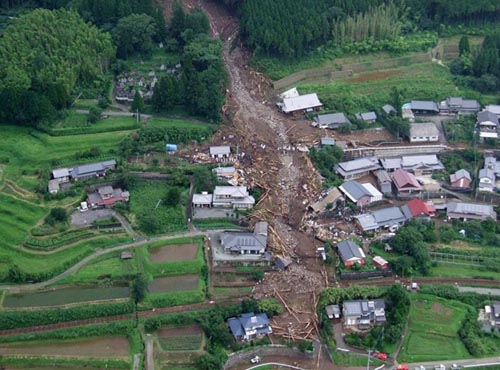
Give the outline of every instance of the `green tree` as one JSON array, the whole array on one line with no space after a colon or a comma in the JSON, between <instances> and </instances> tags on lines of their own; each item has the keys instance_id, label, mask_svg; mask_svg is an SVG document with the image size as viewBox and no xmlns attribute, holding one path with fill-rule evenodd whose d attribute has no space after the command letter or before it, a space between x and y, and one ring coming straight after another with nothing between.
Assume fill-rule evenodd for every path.
<instances>
[{"instance_id":1,"label":"green tree","mask_svg":"<svg viewBox=\"0 0 500 370\"><path fill-rule=\"evenodd\" d=\"M133 14L120 19L113 31L113 37L117 45L117 57L125 59L135 53L148 54L151 52L153 44L153 37L157 32L155 20L151 16L144 14Z\"/></svg>"},{"instance_id":2,"label":"green tree","mask_svg":"<svg viewBox=\"0 0 500 370\"><path fill-rule=\"evenodd\" d=\"M462 36L459 42L459 56L465 55L469 55L470 53L470 47L469 40L467 35L463 35L465 36Z\"/></svg>"},{"instance_id":3,"label":"green tree","mask_svg":"<svg viewBox=\"0 0 500 370\"><path fill-rule=\"evenodd\" d=\"M178 187L170 187L167 191L167 192L164 199L164 204L170 207L174 207L178 205L181 199L181 193Z\"/></svg>"},{"instance_id":4,"label":"green tree","mask_svg":"<svg viewBox=\"0 0 500 370\"><path fill-rule=\"evenodd\" d=\"M131 107L131 111L135 113L135 112L139 112L139 113L143 112L144 108L144 101L142 96L138 90L135 93L133 102L132 103Z\"/></svg>"},{"instance_id":5,"label":"green tree","mask_svg":"<svg viewBox=\"0 0 500 370\"><path fill-rule=\"evenodd\" d=\"M172 109L179 99L179 94L177 82L173 76L168 75L160 78L158 82L155 86L153 95L152 99L152 103L153 109L157 112L164 111L168 111Z\"/></svg>"},{"instance_id":6,"label":"green tree","mask_svg":"<svg viewBox=\"0 0 500 370\"><path fill-rule=\"evenodd\" d=\"M89 112L87 116L87 121L91 123L95 123L101 119L102 111L102 109L98 107L92 106L89 110Z\"/></svg>"},{"instance_id":7,"label":"green tree","mask_svg":"<svg viewBox=\"0 0 500 370\"><path fill-rule=\"evenodd\" d=\"M182 4L179 0L175 0L172 4L172 15L170 25L169 32L172 38L174 38L178 43L182 42L182 33L186 28L186 15Z\"/></svg>"},{"instance_id":8,"label":"green tree","mask_svg":"<svg viewBox=\"0 0 500 370\"><path fill-rule=\"evenodd\" d=\"M56 208L52 208L48 216L47 217L47 223L51 224L52 225L58 222L63 223L67 222L68 221L68 217L67 213L65 209L60 207L54 207Z\"/></svg>"},{"instance_id":9,"label":"green tree","mask_svg":"<svg viewBox=\"0 0 500 370\"><path fill-rule=\"evenodd\" d=\"M283 307L276 299L272 298L265 298L267 299L262 299L258 304L258 311L263 312L264 312L270 317L272 317L276 315L280 315L283 311Z\"/></svg>"},{"instance_id":10,"label":"green tree","mask_svg":"<svg viewBox=\"0 0 500 370\"><path fill-rule=\"evenodd\" d=\"M140 302L144 299L147 289L147 283L143 275L141 274L137 274L134 278L132 285L131 294L132 298L136 304Z\"/></svg>"}]
</instances>

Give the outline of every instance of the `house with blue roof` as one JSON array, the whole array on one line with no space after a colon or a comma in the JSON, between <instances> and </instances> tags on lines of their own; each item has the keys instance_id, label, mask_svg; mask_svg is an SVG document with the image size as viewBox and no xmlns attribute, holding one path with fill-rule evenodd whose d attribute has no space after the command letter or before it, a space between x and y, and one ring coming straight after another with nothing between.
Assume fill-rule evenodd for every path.
<instances>
[{"instance_id":1,"label":"house with blue roof","mask_svg":"<svg viewBox=\"0 0 500 370\"><path fill-rule=\"evenodd\" d=\"M267 314L263 313L257 314L251 313L245 313L238 317L228 318L227 323L235 340L240 342L253 340L254 339L258 339L264 336L272 333L272 331Z\"/></svg>"}]
</instances>

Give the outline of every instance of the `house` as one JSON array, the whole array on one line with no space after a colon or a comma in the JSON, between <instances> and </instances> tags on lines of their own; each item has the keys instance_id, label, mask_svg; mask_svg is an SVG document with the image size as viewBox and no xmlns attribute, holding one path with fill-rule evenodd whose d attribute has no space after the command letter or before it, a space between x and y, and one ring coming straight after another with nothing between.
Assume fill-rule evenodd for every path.
<instances>
[{"instance_id":1,"label":"house","mask_svg":"<svg viewBox=\"0 0 500 370\"><path fill-rule=\"evenodd\" d=\"M58 168L60 169L56 169L52 170L52 179L56 180L59 184L66 183L70 181L70 173L68 168Z\"/></svg>"},{"instance_id":2,"label":"house","mask_svg":"<svg viewBox=\"0 0 500 370\"><path fill-rule=\"evenodd\" d=\"M343 307L342 314L344 318L344 325L347 327L356 327L359 329L365 329L377 324L382 324L386 322L385 311L385 303L383 299L376 299L372 300L345 301L343 303Z\"/></svg>"},{"instance_id":3,"label":"house","mask_svg":"<svg viewBox=\"0 0 500 370\"><path fill-rule=\"evenodd\" d=\"M384 194L390 194L392 191L392 180L387 171L383 170L379 170L375 172L375 175L377 179L377 183L379 187L381 192Z\"/></svg>"},{"instance_id":4,"label":"house","mask_svg":"<svg viewBox=\"0 0 500 370\"><path fill-rule=\"evenodd\" d=\"M386 105L382 106L382 110L387 114L395 113L397 112L395 108L392 105L388 104L384 104Z\"/></svg>"},{"instance_id":5,"label":"house","mask_svg":"<svg viewBox=\"0 0 500 370\"><path fill-rule=\"evenodd\" d=\"M462 219L465 221L471 219L478 219L483 221L491 218L496 221L497 215L492 205L486 205L474 203L451 202L447 204L447 215L448 219Z\"/></svg>"},{"instance_id":6,"label":"house","mask_svg":"<svg viewBox=\"0 0 500 370\"><path fill-rule=\"evenodd\" d=\"M57 179L53 179L48 181L48 192L51 194L57 194L60 189L59 181Z\"/></svg>"},{"instance_id":7,"label":"house","mask_svg":"<svg viewBox=\"0 0 500 370\"><path fill-rule=\"evenodd\" d=\"M401 157L401 168L407 171L412 172L416 175L423 174L430 174L435 171L439 171L444 170L445 167L435 154L427 155L405 156Z\"/></svg>"},{"instance_id":8,"label":"house","mask_svg":"<svg viewBox=\"0 0 500 370\"><path fill-rule=\"evenodd\" d=\"M341 313L339 305L327 305L325 308L326 313L329 319L334 319L332 318L339 319L340 317L340 315Z\"/></svg>"},{"instance_id":9,"label":"house","mask_svg":"<svg viewBox=\"0 0 500 370\"><path fill-rule=\"evenodd\" d=\"M479 103L476 100L464 99L461 97L449 97L445 100L440 102L439 106L439 110L441 114L456 114L454 113L466 114L475 113L479 111L481 107Z\"/></svg>"},{"instance_id":10,"label":"house","mask_svg":"<svg viewBox=\"0 0 500 370\"><path fill-rule=\"evenodd\" d=\"M476 122L478 131L479 131L479 135L481 139L488 138L498 139L498 133L499 119L497 115L489 111L482 111L477 114L477 118Z\"/></svg>"},{"instance_id":11,"label":"house","mask_svg":"<svg viewBox=\"0 0 500 370\"><path fill-rule=\"evenodd\" d=\"M376 157L364 157L353 160L339 163L334 166L335 171L345 179L353 179L361 177L381 168L379 161Z\"/></svg>"},{"instance_id":12,"label":"house","mask_svg":"<svg viewBox=\"0 0 500 370\"><path fill-rule=\"evenodd\" d=\"M403 212L408 219L413 218L418 218L429 219L435 216L436 210L434 205L432 201L425 202L419 199L413 199L406 204L406 205L402 207Z\"/></svg>"},{"instance_id":13,"label":"house","mask_svg":"<svg viewBox=\"0 0 500 370\"><path fill-rule=\"evenodd\" d=\"M357 113L356 112L355 116L358 120L362 120L369 123L373 123L376 122L377 118L377 116L375 112L373 111L369 111L371 112Z\"/></svg>"},{"instance_id":14,"label":"house","mask_svg":"<svg viewBox=\"0 0 500 370\"><path fill-rule=\"evenodd\" d=\"M329 204L332 204L331 208L334 209L337 207L338 202L345 202L341 192L337 187L334 187L329 189L323 193L321 198L316 202L310 205L309 208L311 208L313 212L318 213L322 212L326 210Z\"/></svg>"},{"instance_id":15,"label":"house","mask_svg":"<svg viewBox=\"0 0 500 370\"><path fill-rule=\"evenodd\" d=\"M226 159L230 156L231 150L229 146L211 146L209 149L210 153L210 157L214 159Z\"/></svg>"},{"instance_id":16,"label":"house","mask_svg":"<svg viewBox=\"0 0 500 370\"><path fill-rule=\"evenodd\" d=\"M356 181L349 180L343 183L339 188L350 200L358 206L363 207L369 204L377 201L381 201L383 196L374 186L368 183L362 184Z\"/></svg>"},{"instance_id":17,"label":"house","mask_svg":"<svg viewBox=\"0 0 500 370\"><path fill-rule=\"evenodd\" d=\"M111 186L98 187L97 192L87 194L87 203L91 208L110 207L119 202L128 202L130 195L128 191L123 191L119 188L114 188Z\"/></svg>"},{"instance_id":18,"label":"house","mask_svg":"<svg viewBox=\"0 0 500 370\"><path fill-rule=\"evenodd\" d=\"M220 181L224 181L233 178L236 172L236 170L234 166L229 166L231 167L218 167L214 169L213 170L213 171L216 175L218 180Z\"/></svg>"},{"instance_id":19,"label":"house","mask_svg":"<svg viewBox=\"0 0 500 370\"><path fill-rule=\"evenodd\" d=\"M496 115L500 120L500 105L486 105L484 110L487 111L488 111Z\"/></svg>"},{"instance_id":20,"label":"house","mask_svg":"<svg viewBox=\"0 0 500 370\"><path fill-rule=\"evenodd\" d=\"M212 199L212 203L213 207L225 208L242 209L252 209L255 203L255 199L249 194L246 186L216 186L213 195Z\"/></svg>"},{"instance_id":21,"label":"house","mask_svg":"<svg viewBox=\"0 0 500 370\"><path fill-rule=\"evenodd\" d=\"M493 192L495 188L495 179L496 179L494 171L488 168L484 168L479 171L479 177L478 190L482 192Z\"/></svg>"},{"instance_id":22,"label":"house","mask_svg":"<svg viewBox=\"0 0 500 370\"><path fill-rule=\"evenodd\" d=\"M317 111L321 109L323 105L320 101L316 93L310 93L312 94L301 95L297 96L285 97L282 102L278 104L282 111L287 114L298 115L304 114L308 112Z\"/></svg>"},{"instance_id":23,"label":"house","mask_svg":"<svg viewBox=\"0 0 500 370\"><path fill-rule=\"evenodd\" d=\"M395 186L397 190L398 194L409 194L419 192L423 189L414 175L402 169L398 169L392 173L392 179Z\"/></svg>"},{"instance_id":24,"label":"house","mask_svg":"<svg viewBox=\"0 0 500 370\"><path fill-rule=\"evenodd\" d=\"M342 126L347 125L351 125L351 123L344 113L334 113L332 114L328 114L320 115L316 116L313 120L313 126L321 128L336 129Z\"/></svg>"},{"instance_id":25,"label":"house","mask_svg":"<svg viewBox=\"0 0 500 370\"><path fill-rule=\"evenodd\" d=\"M430 122L431 123L414 123L410 124L410 143L419 142L435 142L439 140L439 131L434 123Z\"/></svg>"},{"instance_id":26,"label":"house","mask_svg":"<svg viewBox=\"0 0 500 370\"><path fill-rule=\"evenodd\" d=\"M461 169L450 175L450 179L451 187L457 189L468 189L470 188L471 180L472 182L470 173L466 170L465 169Z\"/></svg>"},{"instance_id":27,"label":"house","mask_svg":"<svg viewBox=\"0 0 500 370\"><path fill-rule=\"evenodd\" d=\"M490 309L490 313L489 317L490 319L491 325L497 328L500 328L500 302L498 301L494 301L489 305Z\"/></svg>"},{"instance_id":28,"label":"house","mask_svg":"<svg viewBox=\"0 0 500 370\"><path fill-rule=\"evenodd\" d=\"M410 108L413 114L416 115L435 115L439 113L439 108L436 102L430 101L411 100L410 104Z\"/></svg>"},{"instance_id":29,"label":"house","mask_svg":"<svg viewBox=\"0 0 500 370\"><path fill-rule=\"evenodd\" d=\"M193 194L192 203L192 207L195 208L209 208L213 205L212 204L213 195L207 192L203 192L200 194Z\"/></svg>"},{"instance_id":30,"label":"house","mask_svg":"<svg viewBox=\"0 0 500 370\"><path fill-rule=\"evenodd\" d=\"M297 97L300 95L296 87L290 89L285 91L278 96L282 99L286 98Z\"/></svg>"},{"instance_id":31,"label":"house","mask_svg":"<svg viewBox=\"0 0 500 370\"><path fill-rule=\"evenodd\" d=\"M125 251L121 252L120 258L123 260L129 260L133 258L133 253L130 251Z\"/></svg>"},{"instance_id":32,"label":"house","mask_svg":"<svg viewBox=\"0 0 500 370\"><path fill-rule=\"evenodd\" d=\"M107 171L110 170L115 169L116 165L116 160L105 161L77 166L70 170L70 177L75 181L81 181L94 178L106 176Z\"/></svg>"},{"instance_id":33,"label":"house","mask_svg":"<svg viewBox=\"0 0 500 370\"><path fill-rule=\"evenodd\" d=\"M381 269L387 269L389 266L388 261L387 261L383 258L380 256L375 256L372 261L375 266Z\"/></svg>"},{"instance_id":34,"label":"house","mask_svg":"<svg viewBox=\"0 0 500 370\"><path fill-rule=\"evenodd\" d=\"M251 313L245 313L238 317L228 318L227 323L235 340L241 342L249 341L253 339L257 339L272 333L272 330L266 313L257 314Z\"/></svg>"},{"instance_id":35,"label":"house","mask_svg":"<svg viewBox=\"0 0 500 370\"><path fill-rule=\"evenodd\" d=\"M392 207L386 208L355 216L356 221L359 228L364 232L376 230L383 228L391 231L395 231L401 225L405 223L408 219L399 207L394 206Z\"/></svg>"},{"instance_id":36,"label":"house","mask_svg":"<svg viewBox=\"0 0 500 370\"><path fill-rule=\"evenodd\" d=\"M350 268L356 263L363 265L365 264L365 255L363 251L354 241L350 240L345 240L337 244L337 249L340 257L346 268Z\"/></svg>"},{"instance_id":37,"label":"house","mask_svg":"<svg viewBox=\"0 0 500 370\"><path fill-rule=\"evenodd\" d=\"M285 270L292 264L292 260L289 258L281 257L277 257L274 262L275 267L279 270L281 271Z\"/></svg>"},{"instance_id":38,"label":"house","mask_svg":"<svg viewBox=\"0 0 500 370\"><path fill-rule=\"evenodd\" d=\"M250 254L257 254L261 255L265 253L267 242L267 230L268 226L267 222L260 222L255 225L254 233L244 232L225 232L220 234L220 242L224 249L224 252L230 254L237 254L241 255Z\"/></svg>"},{"instance_id":39,"label":"house","mask_svg":"<svg viewBox=\"0 0 500 370\"><path fill-rule=\"evenodd\" d=\"M334 138L326 137L322 137L320 140L320 147L331 146L335 146L336 144L336 142Z\"/></svg>"}]
</instances>

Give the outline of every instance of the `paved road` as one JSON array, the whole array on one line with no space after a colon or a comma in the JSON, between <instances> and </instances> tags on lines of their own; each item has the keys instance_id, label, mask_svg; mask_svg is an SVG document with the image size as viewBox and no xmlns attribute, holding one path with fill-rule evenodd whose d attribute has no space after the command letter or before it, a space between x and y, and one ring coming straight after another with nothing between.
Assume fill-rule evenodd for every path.
<instances>
[{"instance_id":1,"label":"paved road","mask_svg":"<svg viewBox=\"0 0 500 370\"><path fill-rule=\"evenodd\" d=\"M473 292L485 295L493 295L500 296L500 289L493 288L489 288L469 287L458 287L459 292Z\"/></svg>"},{"instance_id":2,"label":"paved road","mask_svg":"<svg viewBox=\"0 0 500 370\"><path fill-rule=\"evenodd\" d=\"M452 364L456 364L460 365L464 367L489 366L496 365L500 365L500 357L487 357L489 358L470 359L462 360L440 361L429 362L413 363L408 364L410 370L423 365L426 369L430 369L434 370L434 367L442 364L447 368L445 369L450 369Z\"/></svg>"},{"instance_id":3,"label":"paved road","mask_svg":"<svg viewBox=\"0 0 500 370\"><path fill-rule=\"evenodd\" d=\"M146 352L145 358L146 366L146 370L154 370L155 366L154 365L154 355L153 348L154 350L153 342L153 338L150 334L146 334L145 352Z\"/></svg>"},{"instance_id":4,"label":"paved road","mask_svg":"<svg viewBox=\"0 0 500 370\"><path fill-rule=\"evenodd\" d=\"M177 238L203 236L208 233L197 230L191 230L186 232L173 234L147 239L140 240L105 249L99 249L90 255L84 258L67 270L60 274L46 281L32 284L14 285L0 285L0 289L5 290L12 290L18 292L31 291L44 288L78 271L82 267L91 261L100 256L117 251L138 247L151 242L174 239ZM225 230L217 230L221 232Z\"/></svg>"}]
</instances>

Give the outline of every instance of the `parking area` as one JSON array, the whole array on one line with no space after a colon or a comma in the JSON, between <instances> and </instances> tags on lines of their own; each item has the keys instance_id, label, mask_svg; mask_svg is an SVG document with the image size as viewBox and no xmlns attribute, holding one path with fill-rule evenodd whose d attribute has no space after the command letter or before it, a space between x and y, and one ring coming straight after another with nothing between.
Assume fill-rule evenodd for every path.
<instances>
[{"instance_id":1,"label":"parking area","mask_svg":"<svg viewBox=\"0 0 500 370\"><path fill-rule=\"evenodd\" d=\"M192 210L192 215L193 219L199 219L222 218L227 218L231 216L234 212L234 210L230 208L199 208L193 207Z\"/></svg>"},{"instance_id":2,"label":"parking area","mask_svg":"<svg viewBox=\"0 0 500 370\"><path fill-rule=\"evenodd\" d=\"M108 218L116 215L115 211L108 209L104 209L90 210L90 209L84 212L77 210L71 215L71 222L73 226L80 227L86 227L91 225L95 221Z\"/></svg>"}]
</instances>

